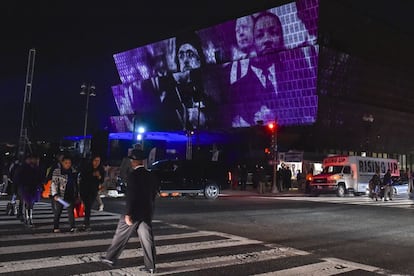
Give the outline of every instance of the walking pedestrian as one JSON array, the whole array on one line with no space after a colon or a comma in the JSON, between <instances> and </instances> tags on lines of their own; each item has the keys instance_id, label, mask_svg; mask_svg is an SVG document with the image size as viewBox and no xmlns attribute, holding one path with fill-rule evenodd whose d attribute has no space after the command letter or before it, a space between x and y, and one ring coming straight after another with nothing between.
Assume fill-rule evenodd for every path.
<instances>
[{"instance_id":1,"label":"walking pedestrian","mask_svg":"<svg viewBox=\"0 0 414 276\"><path fill-rule=\"evenodd\" d=\"M72 158L68 155L64 155L66 156L62 157L61 167L57 168L53 171L51 189L52 197L56 202L55 208L54 223L54 227L53 232L57 233L60 232L59 223L61 214L63 209L67 203L67 207L68 218L70 226L70 232L75 232L76 230L75 226L74 211L73 211L75 204L79 199L78 184L78 174L72 166Z\"/></svg>"},{"instance_id":2,"label":"walking pedestrian","mask_svg":"<svg viewBox=\"0 0 414 276\"><path fill-rule=\"evenodd\" d=\"M264 168L263 165L258 165L258 191L260 194L264 194L265 193L265 189L267 184L266 173Z\"/></svg>"},{"instance_id":3,"label":"walking pedestrian","mask_svg":"<svg viewBox=\"0 0 414 276\"><path fill-rule=\"evenodd\" d=\"M388 169L383 178L383 183L385 187L384 190L384 195L383 200L385 201L392 200L393 195L393 191L392 182L391 173L390 169Z\"/></svg>"},{"instance_id":4,"label":"walking pedestrian","mask_svg":"<svg viewBox=\"0 0 414 276\"><path fill-rule=\"evenodd\" d=\"M80 184L79 182L80 194L81 200L83 201L85 208L85 212L83 229L89 231L91 230L90 225L91 208L95 200L98 196L99 187L103 184L105 172L101 162L101 157L97 155L92 157L91 161L86 164L82 169L80 173Z\"/></svg>"},{"instance_id":5,"label":"walking pedestrian","mask_svg":"<svg viewBox=\"0 0 414 276\"><path fill-rule=\"evenodd\" d=\"M372 177L369 182L369 197L372 199L376 198L375 199L377 202L379 197L381 181L380 176L380 172L378 168L375 170L375 174Z\"/></svg>"},{"instance_id":6,"label":"walking pedestrian","mask_svg":"<svg viewBox=\"0 0 414 276\"><path fill-rule=\"evenodd\" d=\"M407 176L408 188L407 190L409 198L413 198L414 189L413 180L413 175L410 169L411 168L407 168Z\"/></svg>"},{"instance_id":7,"label":"walking pedestrian","mask_svg":"<svg viewBox=\"0 0 414 276\"><path fill-rule=\"evenodd\" d=\"M53 173L57 168L61 168L61 165L62 159L64 155L62 152L58 152L55 157L56 159L55 163L50 166L46 171L46 176L44 188L45 189L44 194L46 195L48 194L49 199L50 197L52 212L55 213L56 206L56 202L52 196L51 190L51 186Z\"/></svg>"},{"instance_id":8,"label":"walking pedestrian","mask_svg":"<svg viewBox=\"0 0 414 276\"><path fill-rule=\"evenodd\" d=\"M11 187L12 194L11 203L12 207L13 205L14 212L13 212L17 219L19 219L23 222L23 202L21 198L21 194L19 180L20 170L22 169L22 165L23 165L17 158L11 165L9 169L9 172L12 186ZM16 201L18 201L18 205L16 207Z\"/></svg>"},{"instance_id":9,"label":"walking pedestrian","mask_svg":"<svg viewBox=\"0 0 414 276\"><path fill-rule=\"evenodd\" d=\"M100 258L102 262L112 267L116 262L126 245L132 233L137 231L144 255L144 266L139 270L150 273L155 273L156 252L152 228L152 222L154 207L155 197L159 187L159 183L156 177L144 167L144 160L147 158L142 150L134 149L129 157L133 171L128 175L128 183L126 195L126 210L120 219L111 244L108 249L105 256Z\"/></svg>"},{"instance_id":10,"label":"walking pedestrian","mask_svg":"<svg viewBox=\"0 0 414 276\"><path fill-rule=\"evenodd\" d=\"M28 226L33 227L33 211L34 203L40 200L41 187L42 183L42 177L41 172L39 166L39 158L33 154L29 154L25 159L25 163L23 164L21 169L19 173L18 180L21 197L23 210L23 215L24 223Z\"/></svg>"}]
</instances>

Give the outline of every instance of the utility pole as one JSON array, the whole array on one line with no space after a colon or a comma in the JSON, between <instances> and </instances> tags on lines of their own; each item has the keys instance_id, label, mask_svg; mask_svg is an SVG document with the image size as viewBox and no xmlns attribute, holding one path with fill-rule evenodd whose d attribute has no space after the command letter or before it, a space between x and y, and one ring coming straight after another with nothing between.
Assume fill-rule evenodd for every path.
<instances>
[{"instance_id":1,"label":"utility pole","mask_svg":"<svg viewBox=\"0 0 414 276\"><path fill-rule=\"evenodd\" d=\"M32 86L34 69L36 50L34 49L30 49L29 52L26 77L25 91L23 103L22 114L20 129L20 133L18 147L18 160L22 161L26 152L26 146L28 147L30 152L33 152L30 146L30 142L28 134L28 125L26 116L28 111L30 111L31 100ZM31 114L28 114L30 121Z\"/></svg>"},{"instance_id":2,"label":"utility pole","mask_svg":"<svg viewBox=\"0 0 414 276\"><path fill-rule=\"evenodd\" d=\"M272 161L273 169L273 177L272 188L271 192L274 193L279 193L279 191L277 185L277 173L278 157L277 138L277 121L270 123L267 125L271 132L271 151L273 155Z\"/></svg>"},{"instance_id":3,"label":"utility pole","mask_svg":"<svg viewBox=\"0 0 414 276\"><path fill-rule=\"evenodd\" d=\"M84 84L81 85L81 90L80 95L82 95L86 96L85 116L84 121L83 141L83 147L84 145L82 157L83 156L85 158L87 154L87 153L90 149L90 143L86 141L88 140L86 139L87 131L88 117L89 109L89 101L90 97L92 97L96 96L95 87L94 85Z\"/></svg>"}]
</instances>

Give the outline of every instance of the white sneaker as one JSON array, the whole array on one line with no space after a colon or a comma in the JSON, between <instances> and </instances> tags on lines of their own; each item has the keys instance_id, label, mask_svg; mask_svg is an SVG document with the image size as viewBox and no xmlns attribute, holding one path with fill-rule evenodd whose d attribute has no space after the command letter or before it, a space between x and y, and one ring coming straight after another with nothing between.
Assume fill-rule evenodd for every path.
<instances>
[{"instance_id":1,"label":"white sneaker","mask_svg":"<svg viewBox=\"0 0 414 276\"><path fill-rule=\"evenodd\" d=\"M104 205L103 204L99 206L99 210L97 211L103 211L104 209Z\"/></svg>"}]
</instances>

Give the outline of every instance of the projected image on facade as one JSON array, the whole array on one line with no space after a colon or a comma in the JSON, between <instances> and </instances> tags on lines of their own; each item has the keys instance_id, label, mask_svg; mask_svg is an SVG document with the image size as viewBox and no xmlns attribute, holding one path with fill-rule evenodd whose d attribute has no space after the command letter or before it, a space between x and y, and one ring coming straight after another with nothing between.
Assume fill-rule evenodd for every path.
<instances>
[{"instance_id":1,"label":"projected image on facade","mask_svg":"<svg viewBox=\"0 0 414 276\"><path fill-rule=\"evenodd\" d=\"M113 93L120 115L146 114L154 119L155 126L160 129L208 129L234 127L247 127L255 124L259 121L267 122L277 120L280 125L312 124L316 119L317 103L316 86L318 53L317 36L318 0L301 0L226 22L215 26L190 33L183 33L168 39L114 55L114 59L119 73L122 84L113 87Z\"/></svg>"}]
</instances>

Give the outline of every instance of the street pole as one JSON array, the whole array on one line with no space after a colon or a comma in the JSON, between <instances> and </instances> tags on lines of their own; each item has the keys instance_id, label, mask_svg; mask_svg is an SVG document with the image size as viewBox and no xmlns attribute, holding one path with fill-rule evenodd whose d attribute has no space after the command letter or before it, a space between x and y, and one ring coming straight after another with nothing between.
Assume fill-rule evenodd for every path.
<instances>
[{"instance_id":1,"label":"street pole","mask_svg":"<svg viewBox=\"0 0 414 276\"><path fill-rule=\"evenodd\" d=\"M83 146L84 146L82 155L84 159L85 158L86 158L87 151L89 148L89 143L86 138L87 132L88 117L89 109L89 100L91 96L96 96L95 90L95 86L93 85L88 85L84 84L81 86L81 90L80 94L86 96L85 116L84 122L83 141Z\"/></svg>"},{"instance_id":2,"label":"street pole","mask_svg":"<svg viewBox=\"0 0 414 276\"><path fill-rule=\"evenodd\" d=\"M277 122L275 122L275 129L273 133L272 134L272 142L273 160L273 176L272 193L279 193L279 191L277 185L277 169L278 155L277 136L277 132L278 130L276 126L277 126Z\"/></svg>"},{"instance_id":3,"label":"street pole","mask_svg":"<svg viewBox=\"0 0 414 276\"><path fill-rule=\"evenodd\" d=\"M89 95L89 88L86 97L85 117L84 122L84 129L83 133L84 145L83 155L84 159L86 157L87 147L86 137L87 131L88 116L89 102L90 93Z\"/></svg>"}]
</instances>

